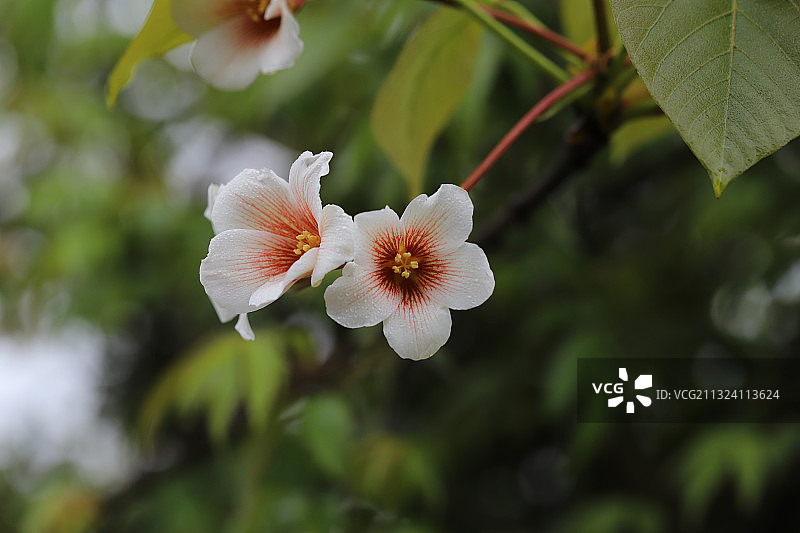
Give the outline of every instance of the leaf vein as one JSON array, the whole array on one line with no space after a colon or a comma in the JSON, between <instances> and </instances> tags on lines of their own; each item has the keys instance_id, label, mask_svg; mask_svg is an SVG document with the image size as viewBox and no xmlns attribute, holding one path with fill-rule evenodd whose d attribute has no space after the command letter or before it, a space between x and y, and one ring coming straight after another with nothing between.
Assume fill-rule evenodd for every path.
<instances>
[{"instance_id":1,"label":"leaf vein","mask_svg":"<svg viewBox=\"0 0 800 533\"><path fill-rule=\"evenodd\" d=\"M727 79L722 79L706 87L687 100L685 104L681 108L676 115L676 122L680 122L682 115L691 103L695 101L699 96L711 89L723 83L727 83Z\"/></svg>"},{"instance_id":2,"label":"leaf vein","mask_svg":"<svg viewBox=\"0 0 800 533\"><path fill-rule=\"evenodd\" d=\"M649 27L646 32L642 39L639 43L635 51L634 50L634 55L638 55L638 52L642 45L649 35L652 30L658 23L666 11L668 7L672 4L673 0L669 0L663 7L660 13Z\"/></svg>"},{"instance_id":3,"label":"leaf vein","mask_svg":"<svg viewBox=\"0 0 800 533\"><path fill-rule=\"evenodd\" d=\"M704 28L713 23L732 14L732 11L728 11L706 21L686 35L671 48L661 59L652 78L653 81L655 81L663 64L666 60L676 49L693 35Z\"/></svg>"},{"instance_id":4,"label":"leaf vein","mask_svg":"<svg viewBox=\"0 0 800 533\"><path fill-rule=\"evenodd\" d=\"M763 33L770 39L775 46L794 67L800 70L798 66L780 45L777 40L773 37L771 33L765 29L753 19L743 11L739 10L739 13L759 29Z\"/></svg>"},{"instance_id":5,"label":"leaf vein","mask_svg":"<svg viewBox=\"0 0 800 533\"><path fill-rule=\"evenodd\" d=\"M712 108L727 101L727 98L722 98L713 102L708 106L698 113L698 114L689 125L689 127L687 130L687 138L692 138L691 132L693 128L696 124L698 119L703 116ZM722 81L727 81L726 79Z\"/></svg>"},{"instance_id":6,"label":"leaf vein","mask_svg":"<svg viewBox=\"0 0 800 533\"><path fill-rule=\"evenodd\" d=\"M745 150L742 149L742 145L737 141L736 137L732 136L728 139L726 134L725 138L735 145L735 146L746 160L750 159L745 155ZM745 131L737 124L731 122L731 126L732 126L738 129L742 133L742 137L749 139ZM708 137L716 128L713 128L707 131L702 144L705 145L708 143ZM724 163L724 153L721 153L722 157Z\"/></svg>"},{"instance_id":7,"label":"leaf vein","mask_svg":"<svg viewBox=\"0 0 800 533\"><path fill-rule=\"evenodd\" d=\"M705 61L691 72L679 82L675 86L668 95L664 97L665 106L667 106L670 99L676 91L679 88L688 81L698 72L704 67L713 61L727 54L729 51L724 51L710 58Z\"/></svg>"},{"instance_id":8,"label":"leaf vein","mask_svg":"<svg viewBox=\"0 0 800 533\"><path fill-rule=\"evenodd\" d=\"M625 13L633 9L642 8L662 8L662 9L666 6L663 4L640 4L636 5L630 6L623 10L619 12L620 17L623 13Z\"/></svg>"},{"instance_id":9,"label":"leaf vein","mask_svg":"<svg viewBox=\"0 0 800 533\"><path fill-rule=\"evenodd\" d=\"M726 157L725 153L727 140L729 105L731 94L733 71L733 64L735 43L736 27L736 18L737 14L738 0L733 0L731 24L730 51L727 94L725 102L725 108L723 114L723 128L721 140L721 156L723 167Z\"/></svg>"},{"instance_id":10,"label":"leaf vein","mask_svg":"<svg viewBox=\"0 0 800 533\"><path fill-rule=\"evenodd\" d=\"M744 50L737 46L736 49L738 51L743 55L761 71L766 77L772 81L775 85L790 102L792 100L791 96L787 93L785 88L774 79L765 69L748 54ZM762 95L762 97L766 102L770 102L767 98ZM745 80L749 82L747 78L740 73ZM751 84L757 91L758 89Z\"/></svg>"}]
</instances>

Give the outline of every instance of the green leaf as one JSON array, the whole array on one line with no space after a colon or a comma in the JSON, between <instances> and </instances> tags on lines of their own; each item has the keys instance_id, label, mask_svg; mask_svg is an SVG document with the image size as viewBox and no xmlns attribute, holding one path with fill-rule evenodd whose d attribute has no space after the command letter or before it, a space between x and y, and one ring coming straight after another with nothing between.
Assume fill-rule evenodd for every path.
<instances>
[{"instance_id":1,"label":"green leaf","mask_svg":"<svg viewBox=\"0 0 800 533\"><path fill-rule=\"evenodd\" d=\"M248 343L244 358L242 381L244 385L244 399L247 410L249 423L252 430L258 432L266 429L273 406L283 384L287 377L288 371L284 355L285 347L279 332L265 331L259 334L258 343Z\"/></svg>"},{"instance_id":2,"label":"green leaf","mask_svg":"<svg viewBox=\"0 0 800 533\"><path fill-rule=\"evenodd\" d=\"M709 173L717 196L738 175L800 134L800 43L797 21L800 16L800 4L795 0L709 0L702 2L691 0L612 0L612 5L623 40L648 89Z\"/></svg>"},{"instance_id":3,"label":"green leaf","mask_svg":"<svg viewBox=\"0 0 800 533\"><path fill-rule=\"evenodd\" d=\"M469 85L476 61L482 28L466 14L447 8L436 10L407 44L378 94L371 114L371 125L378 143L406 180L413 196L419 194L422 190L425 167L434 141L450 118Z\"/></svg>"},{"instance_id":4,"label":"green leaf","mask_svg":"<svg viewBox=\"0 0 800 533\"><path fill-rule=\"evenodd\" d=\"M107 91L107 104L109 108L114 108L119 92L130 80L137 65L143 60L159 56L180 45L191 41L195 38L180 30L174 22L171 15L171 0L155 0L150 13L141 31L131 42L109 76Z\"/></svg>"},{"instance_id":5,"label":"green leaf","mask_svg":"<svg viewBox=\"0 0 800 533\"><path fill-rule=\"evenodd\" d=\"M207 341L168 368L145 400L139 422L139 430L145 443L151 443L156 432L168 414L173 411L182 416L188 416L199 411L206 415L208 431L215 443L222 443L227 436L229 425L240 404L245 406L251 430L258 432L267 427L279 390L288 377L284 346L279 331L260 331L255 341L243 341L238 334L232 333Z\"/></svg>"},{"instance_id":6,"label":"green leaf","mask_svg":"<svg viewBox=\"0 0 800 533\"><path fill-rule=\"evenodd\" d=\"M347 472L347 452L350 445L354 427L352 416L345 402L336 396L320 396L309 401L305 409L302 421L302 433L303 439L313 458L322 469L332 475L341 476Z\"/></svg>"}]
</instances>

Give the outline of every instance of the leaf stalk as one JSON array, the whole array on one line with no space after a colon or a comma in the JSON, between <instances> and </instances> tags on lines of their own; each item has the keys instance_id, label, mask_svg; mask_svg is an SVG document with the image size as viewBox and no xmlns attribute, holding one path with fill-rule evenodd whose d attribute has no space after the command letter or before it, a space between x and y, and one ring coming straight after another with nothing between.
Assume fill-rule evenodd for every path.
<instances>
[{"instance_id":1,"label":"leaf stalk","mask_svg":"<svg viewBox=\"0 0 800 533\"><path fill-rule=\"evenodd\" d=\"M567 72L540 52L532 47L511 30L488 13L474 0L454 0L455 3L461 6L488 28L491 31L525 56L534 64L556 81L563 83L569 79Z\"/></svg>"}]
</instances>

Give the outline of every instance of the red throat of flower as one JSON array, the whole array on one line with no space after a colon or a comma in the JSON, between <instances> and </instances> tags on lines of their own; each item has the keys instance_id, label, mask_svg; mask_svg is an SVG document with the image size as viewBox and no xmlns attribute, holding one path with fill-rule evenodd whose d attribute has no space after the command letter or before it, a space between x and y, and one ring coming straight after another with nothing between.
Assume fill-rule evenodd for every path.
<instances>
[{"instance_id":1,"label":"red throat of flower","mask_svg":"<svg viewBox=\"0 0 800 533\"><path fill-rule=\"evenodd\" d=\"M266 13L272 0L230 0L224 7L220 14L222 18L238 18L240 27L238 31L242 47L253 47L258 46L271 39L277 34L281 24L280 12L277 16L265 20Z\"/></svg>"},{"instance_id":2,"label":"red throat of flower","mask_svg":"<svg viewBox=\"0 0 800 533\"><path fill-rule=\"evenodd\" d=\"M404 295L404 299L417 296L424 292L424 287L434 281L436 277L436 261L427 254L424 246L420 246L414 243L406 243L394 241L381 243L381 257L378 275L385 290L394 291L399 291Z\"/></svg>"}]
</instances>

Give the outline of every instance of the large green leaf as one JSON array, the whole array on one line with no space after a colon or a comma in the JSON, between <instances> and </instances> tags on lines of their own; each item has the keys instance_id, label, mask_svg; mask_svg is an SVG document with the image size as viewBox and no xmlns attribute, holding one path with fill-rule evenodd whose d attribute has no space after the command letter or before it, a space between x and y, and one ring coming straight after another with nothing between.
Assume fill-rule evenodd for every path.
<instances>
[{"instance_id":1,"label":"large green leaf","mask_svg":"<svg viewBox=\"0 0 800 533\"><path fill-rule=\"evenodd\" d=\"M371 117L371 124L378 143L405 178L413 195L421 193L425 167L433 142L446 124L469 85L477 57L481 34L481 27L467 15L449 8L441 8L432 15L406 45L376 98Z\"/></svg>"},{"instance_id":2,"label":"large green leaf","mask_svg":"<svg viewBox=\"0 0 800 533\"><path fill-rule=\"evenodd\" d=\"M709 173L717 196L738 175L800 134L800 1L789 0L612 0L613 9L624 43L649 90Z\"/></svg>"},{"instance_id":3,"label":"large green leaf","mask_svg":"<svg viewBox=\"0 0 800 533\"><path fill-rule=\"evenodd\" d=\"M245 342L234 332L206 341L168 368L145 400L139 420L139 430L145 443L151 443L157 430L169 412L174 411L181 415L190 415L200 410L206 415L209 434L215 442L222 443L226 439L230 423L240 405L245 406L251 430L261 433L268 424L277 397L287 378L285 348L281 332L270 330L259 331L255 341Z\"/></svg>"},{"instance_id":4,"label":"large green leaf","mask_svg":"<svg viewBox=\"0 0 800 533\"><path fill-rule=\"evenodd\" d=\"M132 76L134 68L143 60L160 56L175 47L195 39L176 26L171 15L171 0L156 0L141 31L131 42L109 76L107 91L107 103L110 109L115 105L120 90L128 83Z\"/></svg>"}]
</instances>

